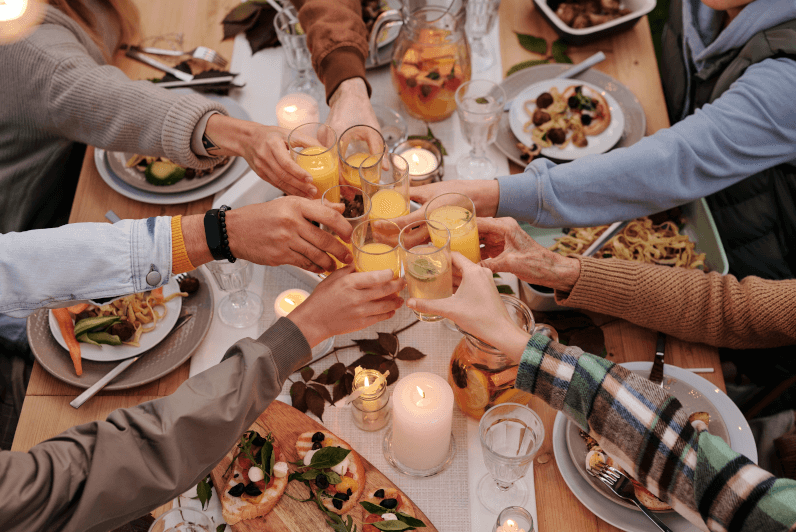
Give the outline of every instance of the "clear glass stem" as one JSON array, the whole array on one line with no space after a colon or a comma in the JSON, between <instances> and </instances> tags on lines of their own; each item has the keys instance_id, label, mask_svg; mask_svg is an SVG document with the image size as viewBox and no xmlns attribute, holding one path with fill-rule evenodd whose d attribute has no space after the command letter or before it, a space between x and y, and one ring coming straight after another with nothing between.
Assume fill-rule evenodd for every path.
<instances>
[{"instance_id":1,"label":"clear glass stem","mask_svg":"<svg viewBox=\"0 0 796 532\"><path fill-rule=\"evenodd\" d=\"M230 302L233 307L237 309L245 306L247 302L248 296L247 292L244 288L231 294L230 295Z\"/></svg>"}]
</instances>

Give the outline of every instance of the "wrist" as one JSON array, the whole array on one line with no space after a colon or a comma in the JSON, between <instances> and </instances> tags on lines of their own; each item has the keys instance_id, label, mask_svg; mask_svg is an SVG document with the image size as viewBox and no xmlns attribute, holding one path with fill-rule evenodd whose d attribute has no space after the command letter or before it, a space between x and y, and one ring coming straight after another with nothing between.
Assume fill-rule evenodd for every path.
<instances>
[{"instance_id":1,"label":"wrist","mask_svg":"<svg viewBox=\"0 0 796 532\"><path fill-rule=\"evenodd\" d=\"M367 86L362 78L358 77L355 77L344 80L338 87L329 99L329 107L333 106L338 100L352 97L369 99Z\"/></svg>"},{"instance_id":2,"label":"wrist","mask_svg":"<svg viewBox=\"0 0 796 532\"><path fill-rule=\"evenodd\" d=\"M225 218L226 228L230 251L234 257L246 260L245 247L242 245L245 238L244 232L245 222L242 220L246 217L244 211L246 207L226 211Z\"/></svg>"},{"instance_id":3,"label":"wrist","mask_svg":"<svg viewBox=\"0 0 796 532\"><path fill-rule=\"evenodd\" d=\"M214 156L238 156L243 155L244 151L243 147L249 143L252 136L252 123L220 114L214 114L208 120L203 137L203 141L205 148L209 155Z\"/></svg>"},{"instance_id":4,"label":"wrist","mask_svg":"<svg viewBox=\"0 0 796 532\"><path fill-rule=\"evenodd\" d=\"M212 254L210 253L205 236L204 223L204 215L191 215L182 217L182 230L184 242L187 254L191 264L197 267L213 260Z\"/></svg>"},{"instance_id":5,"label":"wrist","mask_svg":"<svg viewBox=\"0 0 796 532\"><path fill-rule=\"evenodd\" d=\"M552 272L554 277L550 287L556 290L567 292L571 291L579 278L581 266L580 261L576 258L563 256L556 253L554 255L558 257L555 261L555 265Z\"/></svg>"},{"instance_id":6,"label":"wrist","mask_svg":"<svg viewBox=\"0 0 796 532\"><path fill-rule=\"evenodd\" d=\"M317 319L313 319L307 314L307 309L301 310L307 302L294 310L287 316L301 332L311 347L313 348L327 337L319 330L319 323Z\"/></svg>"},{"instance_id":7,"label":"wrist","mask_svg":"<svg viewBox=\"0 0 796 532\"><path fill-rule=\"evenodd\" d=\"M502 351L513 364L518 364L520 361L531 335L518 327L512 323L510 327L505 328L504 332L501 336L500 345L496 347Z\"/></svg>"},{"instance_id":8,"label":"wrist","mask_svg":"<svg viewBox=\"0 0 796 532\"><path fill-rule=\"evenodd\" d=\"M481 201L479 203L478 216L489 217L494 217L498 210L500 198L500 188L499 181L495 179L483 181L484 185Z\"/></svg>"}]
</instances>

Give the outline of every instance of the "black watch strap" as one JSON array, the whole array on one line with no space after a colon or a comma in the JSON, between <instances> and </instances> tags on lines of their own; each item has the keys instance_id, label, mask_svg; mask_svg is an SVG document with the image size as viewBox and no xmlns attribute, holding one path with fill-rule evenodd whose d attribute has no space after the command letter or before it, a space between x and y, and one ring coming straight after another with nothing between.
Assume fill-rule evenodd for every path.
<instances>
[{"instance_id":1,"label":"black watch strap","mask_svg":"<svg viewBox=\"0 0 796 532\"><path fill-rule=\"evenodd\" d=\"M215 260L227 260L235 263L236 259L230 251L226 227L225 214L227 210L231 210L229 206L223 205L218 209L211 209L205 214L204 221L204 226L207 245L212 255Z\"/></svg>"}]
</instances>

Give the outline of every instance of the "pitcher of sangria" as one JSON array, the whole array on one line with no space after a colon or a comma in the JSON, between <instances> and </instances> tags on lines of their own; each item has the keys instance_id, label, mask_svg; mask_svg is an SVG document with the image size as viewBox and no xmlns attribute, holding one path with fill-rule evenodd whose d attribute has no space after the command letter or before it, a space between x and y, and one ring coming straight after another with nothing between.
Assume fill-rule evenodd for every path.
<instances>
[{"instance_id":1,"label":"pitcher of sangria","mask_svg":"<svg viewBox=\"0 0 796 532\"><path fill-rule=\"evenodd\" d=\"M455 348L451 358L448 375L448 381L454 393L454 400L463 413L477 420L492 406L509 402L527 404L532 395L513 387L518 371L518 365L510 363L505 354L483 341L460 329L464 336ZM529 334L539 333L557 340L559 334L547 324L536 325L533 317L528 307L516 297L501 294L501 298L514 322Z\"/></svg>"},{"instance_id":2,"label":"pitcher of sangria","mask_svg":"<svg viewBox=\"0 0 796 532\"><path fill-rule=\"evenodd\" d=\"M379 35L381 26L401 19L403 23L393 51L391 66L392 81L398 94L411 116L426 121L439 121L449 117L456 109L455 95L456 89L471 78L470 48L464 30L466 9L460 0L437 5L432 2L404 0L402 9L383 13L376 22L371 35Z\"/></svg>"}]
</instances>

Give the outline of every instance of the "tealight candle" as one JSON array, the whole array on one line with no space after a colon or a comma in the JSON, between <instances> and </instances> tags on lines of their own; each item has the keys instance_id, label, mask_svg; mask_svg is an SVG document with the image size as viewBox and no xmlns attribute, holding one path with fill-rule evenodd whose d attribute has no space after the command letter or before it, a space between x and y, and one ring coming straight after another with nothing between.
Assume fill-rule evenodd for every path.
<instances>
[{"instance_id":1,"label":"tealight candle","mask_svg":"<svg viewBox=\"0 0 796 532\"><path fill-rule=\"evenodd\" d=\"M415 176L428 174L435 171L438 165L437 159L433 153L423 148L413 147L399 154L404 157L408 163L410 176Z\"/></svg>"},{"instance_id":2,"label":"tealight candle","mask_svg":"<svg viewBox=\"0 0 796 532\"><path fill-rule=\"evenodd\" d=\"M534 532L533 518L529 512L524 508L519 506L512 506L502 510L499 515L496 523L493 528L493 532Z\"/></svg>"},{"instance_id":3,"label":"tealight candle","mask_svg":"<svg viewBox=\"0 0 796 532\"><path fill-rule=\"evenodd\" d=\"M285 317L309 297L309 293L307 291L300 289L290 289L283 292L275 299L274 310L277 317Z\"/></svg>"},{"instance_id":4,"label":"tealight candle","mask_svg":"<svg viewBox=\"0 0 796 532\"><path fill-rule=\"evenodd\" d=\"M317 100L310 95L298 93L285 95L277 104L276 109L276 116L279 127L286 128L291 130L303 124L320 121L319 108Z\"/></svg>"},{"instance_id":5,"label":"tealight candle","mask_svg":"<svg viewBox=\"0 0 796 532\"><path fill-rule=\"evenodd\" d=\"M433 373L418 372L403 378L396 384L393 394L393 413L392 446L395 458L403 465L409 468L420 471L433 469L443 463L449 455L450 449L454 398L451 386L441 377Z\"/></svg>"},{"instance_id":6,"label":"tealight candle","mask_svg":"<svg viewBox=\"0 0 796 532\"><path fill-rule=\"evenodd\" d=\"M355 425L362 430L369 431L376 431L381 429L388 423L390 415L389 396L387 389L386 377L390 373L383 374L375 370L356 367L353 384L352 403L352 414Z\"/></svg>"}]
</instances>

